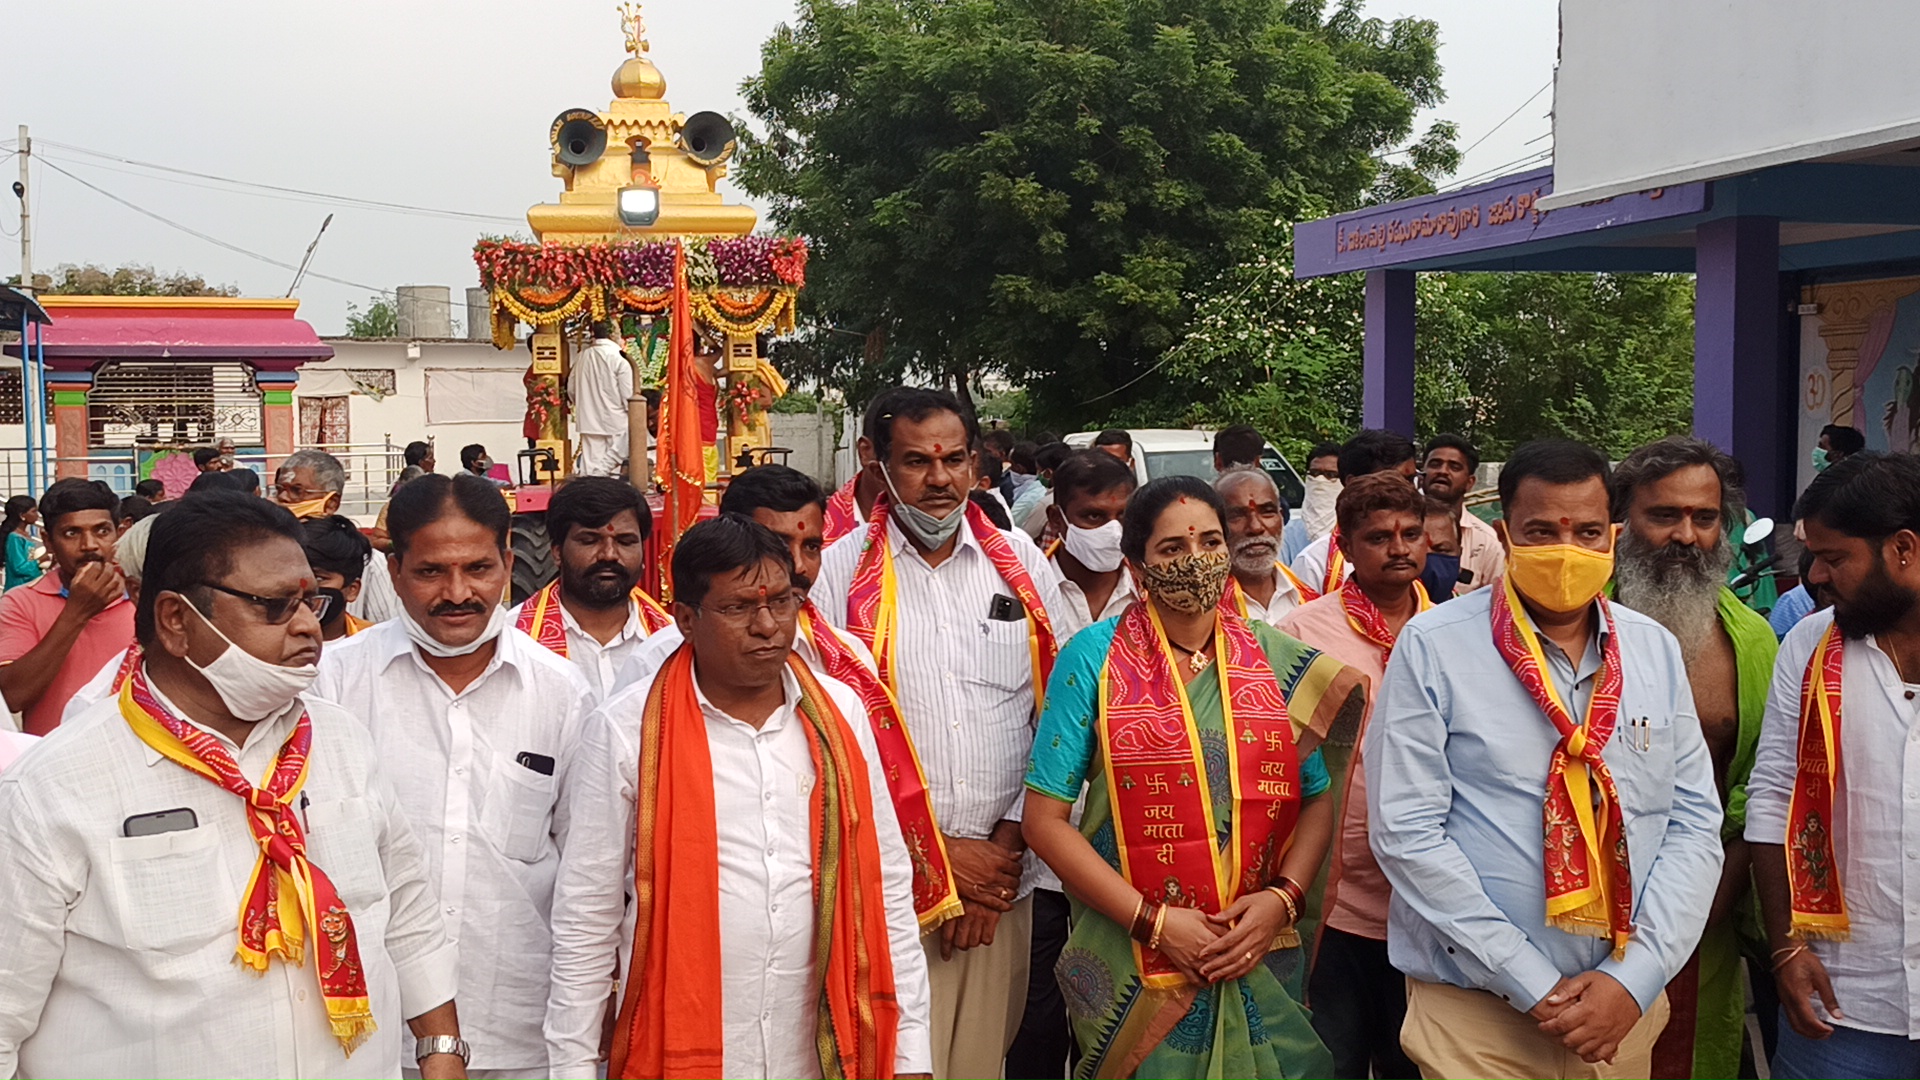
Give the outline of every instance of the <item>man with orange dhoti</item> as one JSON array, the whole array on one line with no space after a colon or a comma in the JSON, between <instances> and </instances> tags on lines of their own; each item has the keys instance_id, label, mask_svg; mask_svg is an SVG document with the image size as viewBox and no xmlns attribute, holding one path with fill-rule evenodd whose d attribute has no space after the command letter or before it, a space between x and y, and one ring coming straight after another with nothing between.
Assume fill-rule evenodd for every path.
<instances>
[{"instance_id":1,"label":"man with orange dhoti","mask_svg":"<svg viewBox=\"0 0 1920 1080\"><path fill-rule=\"evenodd\" d=\"M912 897L912 866L888 797L886 776L860 696L842 683L821 677L792 653L800 605L788 544L765 527L738 515L724 515L687 531L673 556L674 618L684 641L654 677L619 690L595 712L587 739L593 759L569 799L572 830L555 889L553 982L547 1024L550 1066L555 1077L593 1077L618 956L618 1003L608 1076L890 1077L929 1074L928 991Z\"/></svg>"}]
</instances>

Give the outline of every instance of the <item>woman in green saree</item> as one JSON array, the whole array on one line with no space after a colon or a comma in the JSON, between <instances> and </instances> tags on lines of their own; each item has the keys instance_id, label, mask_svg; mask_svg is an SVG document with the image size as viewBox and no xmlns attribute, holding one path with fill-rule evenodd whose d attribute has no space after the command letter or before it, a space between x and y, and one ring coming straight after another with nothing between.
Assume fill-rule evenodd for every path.
<instances>
[{"instance_id":1,"label":"woman in green saree","mask_svg":"<svg viewBox=\"0 0 1920 1080\"><path fill-rule=\"evenodd\" d=\"M1332 836L1333 816L1317 745L1332 725L1365 708L1362 676L1301 643L1219 605L1229 565L1222 504L1209 485L1192 477L1154 480L1133 495L1123 518L1122 549L1146 596L1120 616L1084 629L1062 650L1053 672L1029 770L1024 832L1029 845L1060 877L1074 902L1073 928L1056 970L1082 1056L1077 1073L1083 1077L1293 1077L1327 1075L1333 1064L1298 1001L1305 978L1301 942L1292 926ZM1085 781L1085 817L1076 829L1069 816Z\"/></svg>"}]
</instances>

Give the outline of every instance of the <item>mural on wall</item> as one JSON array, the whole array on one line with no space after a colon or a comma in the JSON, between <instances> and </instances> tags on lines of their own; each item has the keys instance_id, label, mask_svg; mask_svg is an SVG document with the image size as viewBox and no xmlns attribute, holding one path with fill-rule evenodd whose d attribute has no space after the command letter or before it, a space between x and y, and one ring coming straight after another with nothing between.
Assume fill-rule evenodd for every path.
<instances>
[{"instance_id":1,"label":"mural on wall","mask_svg":"<svg viewBox=\"0 0 1920 1080\"><path fill-rule=\"evenodd\" d=\"M1802 303L1818 305L1818 312L1801 318L1802 393L1799 435L1801 446L1800 487L1812 480L1812 465L1808 459L1821 427L1831 423L1860 429L1869 449L1900 452L1920 452L1920 276L1815 286L1802 291Z\"/></svg>"}]
</instances>

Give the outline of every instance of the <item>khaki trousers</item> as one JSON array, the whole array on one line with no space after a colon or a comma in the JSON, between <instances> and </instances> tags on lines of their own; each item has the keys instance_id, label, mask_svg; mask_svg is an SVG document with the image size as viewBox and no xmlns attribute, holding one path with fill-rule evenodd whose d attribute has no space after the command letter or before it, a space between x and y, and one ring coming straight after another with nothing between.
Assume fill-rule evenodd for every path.
<instances>
[{"instance_id":1,"label":"khaki trousers","mask_svg":"<svg viewBox=\"0 0 1920 1080\"><path fill-rule=\"evenodd\" d=\"M1665 992L1622 1041L1614 1062L1590 1064L1538 1029L1537 1022L1491 993L1408 978L1407 1015L1401 1034L1402 1047L1426 1078L1543 1078L1547 1080L1610 1080L1650 1075L1652 1048L1669 1019L1669 1007Z\"/></svg>"},{"instance_id":2,"label":"khaki trousers","mask_svg":"<svg viewBox=\"0 0 1920 1080\"><path fill-rule=\"evenodd\" d=\"M1032 896L1026 897L999 918L992 945L954 953L951 960L941 960L938 930L922 936L931 990L930 1034L935 1078L995 1078L1003 1076L1005 1056L1019 1028L1026 1004L1032 927Z\"/></svg>"}]
</instances>

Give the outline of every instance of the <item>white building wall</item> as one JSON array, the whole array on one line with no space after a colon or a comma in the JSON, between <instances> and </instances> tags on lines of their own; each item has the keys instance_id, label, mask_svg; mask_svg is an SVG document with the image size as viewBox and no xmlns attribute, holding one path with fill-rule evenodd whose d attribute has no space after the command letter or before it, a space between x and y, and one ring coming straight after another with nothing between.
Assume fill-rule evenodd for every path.
<instances>
[{"instance_id":1,"label":"white building wall","mask_svg":"<svg viewBox=\"0 0 1920 1080\"><path fill-rule=\"evenodd\" d=\"M458 449L471 442L485 445L496 462L511 463L524 442L521 436L522 392L518 384L529 360L524 350L504 352L483 341L326 338L336 353L329 361L303 366L295 399L344 395L349 397L349 443L365 447L391 441L397 449L418 438L433 441L442 473L458 467ZM394 372L394 394L379 398L355 386L347 372L382 370ZM457 393L462 387L477 392Z\"/></svg>"}]
</instances>

